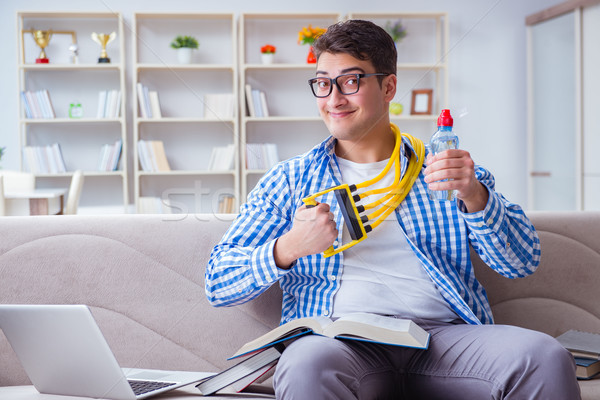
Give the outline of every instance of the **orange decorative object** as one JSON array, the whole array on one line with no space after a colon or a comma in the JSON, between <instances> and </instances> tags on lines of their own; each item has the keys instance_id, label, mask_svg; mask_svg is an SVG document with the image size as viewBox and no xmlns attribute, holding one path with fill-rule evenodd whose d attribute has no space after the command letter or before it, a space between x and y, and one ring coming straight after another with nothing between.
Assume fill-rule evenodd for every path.
<instances>
[{"instance_id":1,"label":"orange decorative object","mask_svg":"<svg viewBox=\"0 0 600 400\"><path fill-rule=\"evenodd\" d=\"M317 61L316 57L314 53L313 48L311 45L309 48L309 52L307 58L307 63L316 63Z\"/></svg>"}]
</instances>

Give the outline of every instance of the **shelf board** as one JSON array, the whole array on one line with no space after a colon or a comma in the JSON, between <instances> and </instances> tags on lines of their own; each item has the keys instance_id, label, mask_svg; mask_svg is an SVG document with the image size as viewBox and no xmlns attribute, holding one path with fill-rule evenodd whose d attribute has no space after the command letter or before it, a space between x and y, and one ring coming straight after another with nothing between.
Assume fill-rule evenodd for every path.
<instances>
[{"instance_id":1,"label":"shelf board","mask_svg":"<svg viewBox=\"0 0 600 400\"><path fill-rule=\"evenodd\" d=\"M84 177L97 177L124 176L123 171L120 170L116 171L83 171ZM36 178L51 178L70 177L73 175L73 171L62 173L44 173L34 174Z\"/></svg>"},{"instance_id":2,"label":"shelf board","mask_svg":"<svg viewBox=\"0 0 600 400\"><path fill-rule=\"evenodd\" d=\"M136 68L138 71L147 70L161 71L184 70L223 70L232 71L234 70L234 66L230 64L198 64L200 63L192 64L136 64Z\"/></svg>"},{"instance_id":3,"label":"shelf board","mask_svg":"<svg viewBox=\"0 0 600 400\"><path fill-rule=\"evenodd\" d=\"M112 123L120 123L123 121L121 117L116 119L112 118L101 119L97 118L54 118L50 119L38 118L26 118L19 121L25 124L90 124L95 123L93 124L101 123L99 124Z\"/></svg>"},{"instance_id":4,"label":"shelf board","mask_svg":"<svg viewBox=\"0 0 600 400\"><path fill-rule=\"evenodd\" d=\"M315 70L315 64L304 63L296 64L276 63L271 64L246 64L242 67L245 71L256 70ZM397 70L441 70L446 68L446 63L440 63L401 63L397 64Z\"/></svg>"},{"instance_id":5,"label":"shelf board","mask_svg":"<svg viewBox=\"0 0 600 400\"><path fill-rule=\"evenodd\" d=\"M198 13L192 12L188 13L170 12L160 12L146 12L134 13L137 19L202 19L225 19L230 20L233 18L233 14L229 13Z\"/></svg>"},{"instance_id":6,"label":"shelf board","mask_svg":"<svg viewBox=\"0 0 600 400\"><path fill-rule=\"evenodd\" d=\"M314 70L317 64L311 63L274 63L272 64L245 64L241 67L245 70Z\"/></svg>"},{"instance_id":7,"label":"shelf board","mask_svg":"<svg viewBox=\"0 0 600 400\"><path fill-rule=\"evenodd\" d=\"M263 175L269 171L269 169L247 169L244 171L246 175Z\"/></svg>"},{"instance_id":8,"label":"shelf board","mask_svg":"<svg viewBox=\"0 0 600 400\"><path fill-rule=\"evenodd\" d=\"M305 116L275 116L271 117L244 117L244 122L321 122L322 120L320 116L309 117Z\"/></svg>"},{"instance_id":9,"label":"shelf board","mask_svg":"<svg viewBox=\"0 0 600 400\"><path fill-rule=\"evenodd\" d=\"M71 71L76 70L82 71L99 70L111 70L118 71L123 66L119 63L99 64L43 64L25 63L23 64L19 64L19 68L25 71L49 71L63 71L67 70Z\"/></svg>"},{"instance_id":10,"label":"shelf board","mask_svg":"<svg viewBox=\"0 0 600 400\"><path fill-rule=\"evenodd\" d=\"M408 115L390 115L390 119L393 123L394 120L401 120L426 121L436 121L438 117L437 115L412 115L406 114Z\"/></svg>"},{"instance_id":11,"label":"shelf board","mask_svg":"<svg viewBox=\"0 0 600 400\"><path fill-rule=\"evenodd\" d=\"M440 63L442 62L433 64L425 63L403 63L397 64L397 68L398 70L407 69L415 69L436 70L440 70L446 68L446 63Z\"/></svg>"},{"instance_id":12,"label":"shelf board","mask_svg":"<svg viewBox=\"0 0 600 400\"><path fill-rule=\"evenodd\" d=\"M173 117L151 118L139 118L135 118L138 123L149 123L153 124L162 123L209 123L222 122L234 124L235 120L234 118L224 119L211 118L189 117Z\"/></svg>"},{"instance_id":13,"label":"shelf board","mask_svg":"<svg viewBox=\"0 0 600 400\"><path fill-rule=\"evenodd\" d=\"M337 13L280 13L276 12L260 13L244 13L242 17L246 20L250 20L273 19L277 20L288 19L329 19L337 19L341 17L341 15Z\"/></svg>"},{"instance_id":14,"label":"shelf board","mask_svg":"<svg viewBox=\"0 0 600 400\"><path fill-rule=\"evenodd\" d=\"M400 12L391 14L389 13L380 13L360 12L350 13L350 17L356 19L356 18L365 19L389 19L393 17L402 18L434 18L447 17L447 12Z\"/></svg>"},{"instance_id":15,"label":"shelf board","mask_svg":"<svg viewBox=\"0 0 600 400\"><path fill-rule=\"evenodd\" d=\"M187 176L210 175L235 175L235 171L231 170L172 170L170 171L159 171L155 172L143 171L137 171L137 173L140 177L143 176Z\"/></svg>"},{"instance_id":16,"label":"shelf board","mask_svg":"<svg viewBox=\"0 0 600 400\"><path fill-rule=\"evenodd\" d=\"M18 12L19 17L26 18L76 18L81 19L92 18L96 18L117 19L120 14L117 14L113 12L105 12L89 11L83 12L73 11L75 12L67 11L52 11L32 12L25 11L21 12Z\"/></svg>"}]
</instances>

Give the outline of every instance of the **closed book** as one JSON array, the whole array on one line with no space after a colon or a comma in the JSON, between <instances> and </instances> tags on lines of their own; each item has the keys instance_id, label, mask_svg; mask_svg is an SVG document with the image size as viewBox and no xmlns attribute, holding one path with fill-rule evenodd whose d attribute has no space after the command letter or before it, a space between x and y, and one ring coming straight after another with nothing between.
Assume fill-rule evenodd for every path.
<instances>
[{"instance_id":1,"label":"closed book","mask_svg":"<svg viewBox=\"0 0 600 400\"><path fill-rule=\"evenodd\" d=\"M251 117L255 117L256 115L255 109L256 111L256 109L254 104L251 85L247 84L245 86L246 101L247 107L247 115Z\"/></svg>"},{"instance_id":2,"label":"closed book","mask_svg":"<svg viewBox=\"0 0 600 400\"><path fill-rule=\"evenodd\" d=\"M165 150L164 145L162 141L151 141L152 150L152 154L154 158L156 168L155 171L170 171L171 169L169 163L167 159Z\"/></svg>"},{"instance_id":3,"label":"closed book","mask_svg":"<svg viewBox=\"0 0 600 400\"><path fill-rule=\"evenodd\" d=\"M196 386L204 396L210 395L239 381L252 375L255 381L258 377L256 372L276 362L279 358L284 348L283 346L272 346L249 357L229 368L203 381ZM246 381L243 386L245 387L251 383Z\"/></svg>"},{"instance_id":4,"label":"closed book","mask_svg":"<svg viewBox=\"0 0 600 400\"><path fill-rule=\"evenodd\" d=\"M149 91L148 94L152 116L152 118L162 118L162 115L160 103L157 91Z\"/></svg>"},{"instance_id":5,"label":"closed book","mask_svg":"<svg viewBox=\"0 0 600 400\"><path fill-rule=\"evenodd\" d=\"M577 356L583 356L589 358L593 358L600 359L600 334L593 333L576 330L569 330L556 338L557 341L573 354Z\"/></svg>"},{"instance_id":6,"label":"closed book","mask_svg":"<svg viewBox=\"0 0 600 400\"><path fill-rule=\"evenodd\" d=\"M596 377L600 372L600 360L596 359L587 358L579 357L574 357L576 365L576 375L578 379L590 379Z\"/></svg>"}]
</instances>

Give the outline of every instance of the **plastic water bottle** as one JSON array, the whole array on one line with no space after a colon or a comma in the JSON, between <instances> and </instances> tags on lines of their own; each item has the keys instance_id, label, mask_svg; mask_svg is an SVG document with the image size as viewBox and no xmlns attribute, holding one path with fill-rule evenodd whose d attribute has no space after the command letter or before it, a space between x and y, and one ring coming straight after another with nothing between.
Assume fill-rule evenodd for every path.
<instances>
[{"instance_id":1,"label":"plastic water bottle","mask_svg":"<svg viewBox=\"0 0 600 400\"><path fill-rule=\"evenodd\" d=\"M459 144L459 139L453 132L453 120L449 109L443 109L437 121L438 129L430 139L429 147L433 155L449 149L457 149ZM432 200L449 201L456 199L456 190L434 190L428 189L430 199Z\"/></svg>"}]
</instances>

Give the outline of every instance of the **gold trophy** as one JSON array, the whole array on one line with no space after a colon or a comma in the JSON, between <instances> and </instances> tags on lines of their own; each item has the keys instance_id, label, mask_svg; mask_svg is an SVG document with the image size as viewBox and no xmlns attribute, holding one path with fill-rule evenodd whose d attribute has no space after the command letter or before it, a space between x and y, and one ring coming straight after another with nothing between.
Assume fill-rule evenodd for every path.
<instances>
[{"instance_id":1,"label":"gold trophy","mask_svg":"<svg viewBox=\"0 0 600 400\"><path fill-rule=\"evenodd\" d=\"M39 56L36 60L36 63L49 63L49 59L47 57L45 52L45 48L49 43L52 36L52 31L50 30L42 31L44 30L32 30L31 32L36 43L41 49L41 52Z\"/></svg>"},{"instance_id":2,"label":"gold trophy","mask_svg":"<svg viewBox=\"0 0 600 400\"><path fill-rule=\"evenodd\" d=\"M107 54L106 49L107 44L114 40L116 36L116 32L112 32L111 34L98 34L94 32L91 35L93 40L102 46L102 50L99 60L98 58L98 63L110 63L110 59Z\"/></svg>"}]
</instances>

